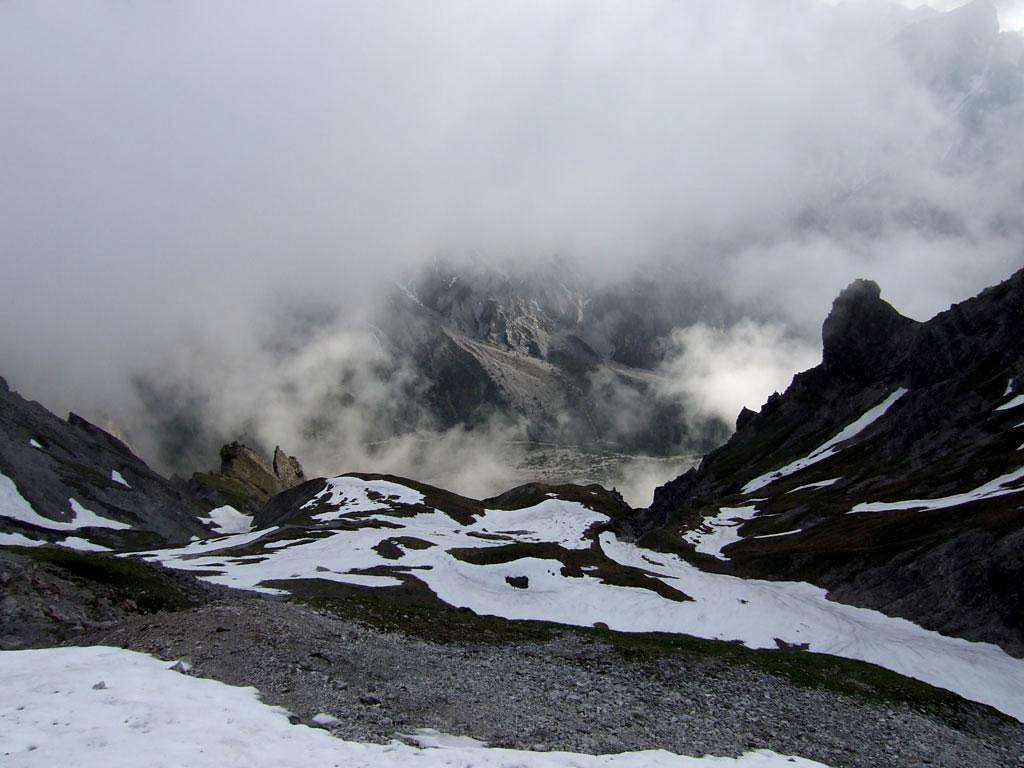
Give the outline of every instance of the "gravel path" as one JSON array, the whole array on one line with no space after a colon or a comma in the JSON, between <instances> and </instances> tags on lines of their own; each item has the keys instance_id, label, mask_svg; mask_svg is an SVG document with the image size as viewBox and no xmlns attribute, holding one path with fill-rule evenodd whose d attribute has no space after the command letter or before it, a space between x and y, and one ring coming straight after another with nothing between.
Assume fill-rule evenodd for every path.
<instances>
[{"instance_id":1,"label":"gravel path","mask_svg":"<svg viewBox=\"0 0 1024 768\"><path fill-rule=\"evenodd\" d=\"M318 713L328 713L341 721L331 731L344 738L387 742L395 733L424 727L483 740L494 746L600 753L659 748L685 754L735 755L756 747L818 760L838 768L926 766L1014 768L1024 765L1024 726L999 723L984 715L960 729L906 707L877 704L824 691L804 689L760 671L703 657L665 656L653 661L632 661L599 640L568 633L551 641L507 644L438 643L382 631L295 604L255 598L243 598L179 612L127 618L115 626L92 630L73 644L110 644L153 653L165 659L185 658L193 664L193 674L258 688L267 702L282 705L308 723Z\"/></svg>"}]
</instances>

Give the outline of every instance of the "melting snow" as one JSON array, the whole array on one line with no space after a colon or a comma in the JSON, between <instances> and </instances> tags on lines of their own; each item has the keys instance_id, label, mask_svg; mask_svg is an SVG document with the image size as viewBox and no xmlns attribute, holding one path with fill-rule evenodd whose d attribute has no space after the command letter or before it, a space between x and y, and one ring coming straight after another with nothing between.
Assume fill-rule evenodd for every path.
<instances>
[{"instance_id":1,"label":"melting snow","mask_svg":"<svg viewBox=\"0 0 1024 768\"><path fill-rule=\"evenodd\" d=\"M398 567L424 583L442 602L486 615L588 626L600 621L619 631L680 633L707 638L742 641L751 647L776 648L775 637L793 644L810 643L810 650L871 662L991 705L1019 718L1024 717L1024 661L1013 659L996 646L947 637L880 613L829 601L824 590L805 583L748 580L703 571L670 554L656 553L622 542L609 532L600 535L597 544L607 557L624 566L641 569L694 599L687 602L672 601L648 589L607 584L590 571L579 577L563 576L560 560L533 557L479 566L453 557L448 551L457 548L487 548L506 545L508 540L491 541L471 534L487 529L503 529L512 540L536 541L541 532L525 530L540 518L535 507L516 512L491 511L468 527L435 510L404 517L382 510L368 517L363 528L331 531L313 541L297 532L290 546L279 546L280 538L261 547L257 540L275 529L205 541L149 554L172 567L206 572L202 579L241 588L267 590L262 582L306 578L379 586L397 584L391 576L365 574L365 568ZM723 508L703 548L717 554L755 508ZM581 507L578 525L564 519L552 524L547 533L570 545L578 544L578 534L591 525L596 513ZM373 547L394 537L412 537L434 545L424 549L403 548L399 560L384 558ZM233 558L223 549L250 543L253 554ZM513 588L506 579L527 576L528 588ZM567 502L561 502L566 519L573 507ZM400 527L368 527L377 521Z\"/></svg>"},{"instance_id":2,"label":"melting snow","mask_svg":"<svg viewBox=\"0 0 1024 768\"><path fill-rule=\"evenodd\" d=\"M110 548L96 544L80 537L68 537L59 542L55 542L60 546L73 549L80 551L92 552L111 551Z\"/></svg>"},{"instance_id":3,"label":"melting snow","mask_svg":"<svg viewBox=\"0 0 1024 768\"><path fill-rule=\"evenodd\" d=\"M83 506L73 498L69 498L69 504L75 516L73 528L91 527L115 529L118 530L131 529L130 525L97 515Z\"/></svg>"},{"instance_id":4,"label":"melting snow","mask_svg":"<svg viewBox=\"0 0 1024 768\"><path fill-rule=\"evenodd\" d=\"M540 543L555 543L567 549L588 549L591 542L585 538L586 531L594 525L607 522L609 518L588 508L582 504L556 499L547 499L532 507L516 510L487 510L484 517L465 529L483 533L514 535L516 541Z\"/></svg>"},{"instance_id":5,"label":"melting snow","mask_svg":"<svg viewBox=\"0 0 1024 768\"><path fill-rule=\"evenodd\" d=\"M947 508L985 499L989 499L1011 494L1024 492L1024 488L1010 488L1006 486L1024 479L1024 467L1015 471L1002 475L970 491L946 497L931 499L918 499L890 502L871 502L858 504L846 514L916 509L933 510Z\"/></svg>"},{"instance_id":6,"label":"melting snow","mask_svg":"<svg viewBox=\"0 0 1024 768\"><path fill-rule=\"evenodd\" d=\"M446 748L450 747L467 748L487 748L486 742L464 736L458 736L444 733L431 728L419 728L408 734L396 734L405 742L424 748Z\"/></svg>"},{"instance_id":7,"label":"melting snow","mask_svg":"<svg viewBox=\"0 0 1024 768\"><path fill-rule=\"evenodd\" d=\"M340 476L328 480L325 489L303 505L303 509L325 504L337 507L337 511L321 513L313 516L315 520L325 522L341 519L344 515L355 512L371 512L387 509L394 505L416 505L424 502L423 494L408 487L387 481L375 480L370 481L348 476Z\"/></svg>"},{"instance_id":8,"label":"melting snow","mask_svg":"<svg viewBox=\"0 0 1024 768\"><path fill-rule=\"evenodd\" d=\"M39 527L55 530L74 530L87 527L98 527L114 529L130 529L130 525L99 516L84 507L73 498L69 499L69 504L74 514L74 519L70 522L60 522L42 516L21 496L14 482L0 472L0 516Z\"/></svg>"},{"instance_id":9,"label":"melting snow","mask_svg":"<svg viewBox=\"0 0 1024 768\"><path fill-rule=\"evenodd\" d=\"M874 423L886 413L895 402L909 391L904 388L898 388L881 403L868 410L860 417L805 457L797 460L781 468L762 475L748 482L741 491L746 496L784 477L791 475L832 456L840 450L840 444L854 438Z\"/></svg>"},{"instance_id":10,"label":"melting snow","mask_svg":"<svg viewBox=\"0 0 1024 768\"><path fill-rule=\"evenodd\" d=\"M44 545L47 542L29 538L19 533L0 533L0 546L29 546L31 547Z\"/></svg>"},{"instance_id":11,"label":"melting snow","mask_svg":"<svg viewBox=\"0 0 1024 768\"><path fill-rule=\"evenodd\" d=\"M819 763L760 750L736 758L686 757L659 750L600 756L553 752L540 753L454 744L438 733L430 750L395 742L384 745L359 743L336 739L323 730L289 723L286 710L260 702L256 689L237 687L172 671L169 664L142 653L107 647L84 647L0 652L0 751L11 768L45 768L67 764L71 755L77 768L146 768L154 764L208 768L245 765L249 768L307 768L311 766L343 766L351 768L573 768L828 768ZM106 684L101 690L93 687L99 680Z\"/></svg>"},{"instance_id":12,"label":"melting snow","mask_svg":"<svg viewBox=\"0 0 1024 768\"><path fill-rule=\"evenodd\" d=\"M802 532L803 529L796 529L788 531L770 534L765 534L752 537L754 539L767 539L771 538L782 537L792 535Z\"/></svg>"},{"instance_id":13,"label":"melting snow","mask_svg":"<svg viewBox=\"0 0 1024 768\"><path fill-rule=\"evenodd\" d=\"M826 487L830 487L842 479L841 477L835 478L818 482L802 485L788 492L789 493L795 493L799 491L813 489L817 489Z\"/></svg>"},{"instance_id":14,"label":"melting snow","mask_svg":"<svg viewBox=\"0 0 1024 768\"><path fill-rule=\"evenodd\" d=\"M111 480L122 485L127 488L132 488L129 484L118 470L111 470Z\"/></svg>"},{"instance_id":15,"label":"melting snow","mask_svg":"<svg viewBox=\"0 0 1024 768\"><path fill-rule=\"evenodd\" d=\"M995 409L997 411L1002 411L1016 408L1024 405L1024 393L1013 398L1009 401L1000 406Z\"/></svg>"},{"instance_id":16,"label":"melting snow","mask_svg":"<svg viewBox=\"0 0 1024 768\"><path fill-rule=\"evenodd\" d=\"M246 533L251 531L253 519L251 515L243 514L231 506L226 505L211 510L207 518L200 518L200 521L209 526L217 533L228 534Z\"/></svg>"},{"instance_id":17,"label":"melting snow","mask_svg":"<svg viewBox=\"0 0 1024 768\"><path fill-rule=\"evenodd\" d=\"M697 552L711 555L726 562L730 558L721 552L724 548L741 540L739 530L745 522L753 518L757 511L757 507L752 505L738 508L726 507L721 508L717 516L705 519L699 528L687 532L683 537L687 541L694 544Z\"/></svg>"}]
</instances>

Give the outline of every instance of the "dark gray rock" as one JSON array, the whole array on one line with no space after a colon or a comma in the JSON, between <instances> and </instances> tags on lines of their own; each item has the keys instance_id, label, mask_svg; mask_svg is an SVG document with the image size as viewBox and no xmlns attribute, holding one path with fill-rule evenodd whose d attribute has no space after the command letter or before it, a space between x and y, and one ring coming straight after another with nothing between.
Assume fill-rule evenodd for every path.
<instances>
[{"instance_id":1,"label":"dark gray rock","mask_svg":"<svg viewBox=\"0 0 1024 768\"><path fill-rule=\"evenodd\" d=\"M763 578L808 580L827 588L835 599L907 618L926 627L972 639L997 643L1013 654L1024 655L1024 492L929 511L919 509L847 515L857 502L936 498L964 493L1022 467L1024 409L996 410L1015 394L1024 393L1024 273L1020 273L922 324L901 316L881 298L877 284L861 279L841 293L823 327L823 364L796 376L785 393L771 396L758 414L741 413L742 426L726 445L706 456L700 466L656 490L653 506L619 525L623 532L701 563L704 567ZM696 554L680 536L723 506L748 504L750 496L760 497L759 516L742 527L743 540L728 548L726 563ZM877 421L832 457L747 496L740 491L749 480L802 458L900 387L909 390ZM790 493L804 484L842 478L830 487ZM761 540L753 536L798 529L799 534Z\"/></svg>"}]
</instances>

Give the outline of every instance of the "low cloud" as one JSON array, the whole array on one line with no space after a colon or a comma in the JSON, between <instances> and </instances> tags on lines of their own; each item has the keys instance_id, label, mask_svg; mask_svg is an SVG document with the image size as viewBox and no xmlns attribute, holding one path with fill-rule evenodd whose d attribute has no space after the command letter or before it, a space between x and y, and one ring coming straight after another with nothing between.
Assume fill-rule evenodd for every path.
<instances>
[{"instance_id":1,"label":"low cloud","mask_svg":"<svg viewBox=\"0 0 1024 768\"><path fill-rule=\"evenodd\" d=\"M688 416L695 419L713 417L732 425L742 407L757 411L773 392L785 390L795 373L811 367L820 362L821 354L818 345L806 339L790 336L782 325L768 323L764 324L746 319L731 327L722 329L699 324L674 331L672 335L673 350L662 369L667 391L684 402Z\"/></svg>"}]
</instances>

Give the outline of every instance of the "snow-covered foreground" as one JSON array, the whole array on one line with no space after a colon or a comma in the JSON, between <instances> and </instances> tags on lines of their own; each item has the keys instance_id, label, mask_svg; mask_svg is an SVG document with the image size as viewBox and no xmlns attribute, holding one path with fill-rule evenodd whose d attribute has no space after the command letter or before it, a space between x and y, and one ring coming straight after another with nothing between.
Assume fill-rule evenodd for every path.
<instances>
[{"instance_id":1,"label":"snow-covered foreground","mask_svg":"<svg viewBox=\"0 0 1024 768\"><path fill-rule=\"evenodd\" d=\"M738 758L684 757L659 750L603 756L456 746L425 749L394 742L388 745L363 744L336 739L324 731L290 723L284 711L259 702L256 690L183 675L169 669L170 664L141 653L106 647L89 647L0 652L0 762L11 768L74 765L78 768L227 768L234 765L250 768L407 768L634 768L823 768L821 763L759 751ZM460 743L452 739L436 738L434 744Z\"/></svg>"},{"instance_id":2,"label":"snow-covered foreground","mask_svg":"<svg viewBox=\"0 0 1024 768\"><path fill-rule=\"evenodd\" d=\"M739 640L754 648L776 648L776 638L790 644L808 644L810 650L870 662L993 706L1024 721L1024 663L993 645L943 636L902 619L826 600L826 591L806 583L751 580L705 572L681 559L621 542L611 532L595 537L591 527L608 519L580 503L552 498L519 511L490 510L467 526L437 510L411 515L382 501L359 500L360 511L342 522L359 528L338 530L327 527L276 528L195 543L182 548L142 554L176 568L203 572L200 578L238 588L280 592L291 579L316 579L376 587L397 586L402 578L418 578L444 603L514 620L539 620L582 626L604 623L614 630L633 632L660 631L721 640ZM452 550L493 548L513 543L552 543L591 561L575 572L556 557L521 557L498 563L474 564L451 554ZM623 566L648 574L693 599L682 603L647 588L609 583L601 572ZM244 545L245 553L231 552Z\"/></svg>"}]
</instances>

